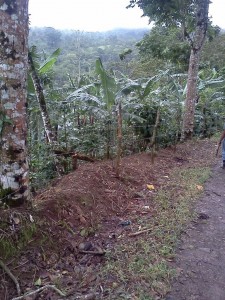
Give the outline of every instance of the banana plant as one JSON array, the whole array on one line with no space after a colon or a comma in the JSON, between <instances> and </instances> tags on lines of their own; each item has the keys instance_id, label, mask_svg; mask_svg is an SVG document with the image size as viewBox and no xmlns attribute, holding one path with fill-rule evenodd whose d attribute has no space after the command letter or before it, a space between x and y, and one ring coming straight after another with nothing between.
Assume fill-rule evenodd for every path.
<instances>
[{"instance_id":1,"label":"banana plant","mask_svg":"<svg viewBox=\"0 0 225 300\"><path fill-rule=\"evenodd\" d=\"M136 89L140 88L140 84L135 83L129 80L124 77L123 80L117 80L113 75L108 73L105 69L100 59L96 59L96 68L97 80L76 90L67 97L66 101L75 104L78 109L89 112L94 113L97 118L103 120L103 124L104 130L106 137L106 145L105 156L110 159L111 155L111 142L113 130L113 126L121 127L122 125L123 116L122 115L123 105L125 102L126 108L128 108L127 97L128 94ZM122 137L120 136L118 139L118 145L120 148L122 144L121 141ZM121 149L117 150L117 153L120 157ZM118 132L122 132L122 128L118 128Z\"/></svg>"},{"instance_id":2,"label":"banana plant","mask_svg":"<svg viewBox=\"0 0 225 300\"><path fill-rule=\"evenodd\" d=\"M195 119L196 119L195 131L200 135L204 137L207 137L213 134L217 129L217 127L221 127L221 115L224 115L225 111L224 107L225 99L224 92L225 82L224 78L217 73L216 70L207 70L199 72L199 81L198 88L199 98L196 107Z\"/></svg>"},{"instance_id":3,"label":"banana plant","mask_svg":"<svg viewBox=\"0 0 225 300\"><path fill-rule=\"evenodd\" d=\"M116 100L117 86L115 78L109 75L104 68L102 62L100 58L99 57L96 61L96 74L99 75L102 89L102 93L103 97L102 96L103 101L106 105L108 112L110 112L112 108L112 106L116 104Z\"/></svg>"}]
</instances>

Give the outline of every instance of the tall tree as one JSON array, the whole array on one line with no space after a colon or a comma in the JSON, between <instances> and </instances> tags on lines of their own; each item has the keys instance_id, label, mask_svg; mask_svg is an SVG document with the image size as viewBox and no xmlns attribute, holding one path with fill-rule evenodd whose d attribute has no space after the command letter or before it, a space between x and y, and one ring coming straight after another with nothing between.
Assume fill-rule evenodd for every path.
<instances>
[{"instance_id":1,"label":"tall tree","mask_svg":"<svg viewBox=\"0 0 225 300\"><path fill-rule=\"evenodd\" d=\"M27 100L27 88L26 83L28 64L28 0L2 0L0 3L0 113L1 117L0 122L0 201L12 204L18 205L29 199L28 176L27 145L26 146L27 126L26 114Z\"/></svg>"},{"instance_id":2,"label":"tall tree","mask_svg":"<svg viewBox=\"0 0 225 300\"><path fill-rule=\"evenodd\" d=\"M198 99L197 88L198 75L200 58L201 51L204 44L205 39L208 25L208 20L209 0L197 0L197 6L195 24L196 22L193 38L187 34L188 39L190 40L191 48L191 52L189 62L188 76L187 85L187 91L184 112L182 131L182 138L183 140L191 138L193 133L194 127L194 121L195 105Z\"/></svg>"},{"instance_id":3,"label":"tall tree","mask_svg":"<svg viewBox=\"0 0 225 300\"><path fill-rule=\"evenodd\" d=\"M182 139L187 139L192 137L194 126L194 121L195 103L197 99L197 84L200 56L201 50L205 40L208 24L208 12L210 0L166 0L130 0L129 8L138 5L143 11L145 16L149 17L151 21L155 21L156 25L162 25L167 27L171 27L175 26L180 28L190 44L191 48L189 63L187 86L187 91L184 112L182 131Z\"/></svg>"}]
</instances>

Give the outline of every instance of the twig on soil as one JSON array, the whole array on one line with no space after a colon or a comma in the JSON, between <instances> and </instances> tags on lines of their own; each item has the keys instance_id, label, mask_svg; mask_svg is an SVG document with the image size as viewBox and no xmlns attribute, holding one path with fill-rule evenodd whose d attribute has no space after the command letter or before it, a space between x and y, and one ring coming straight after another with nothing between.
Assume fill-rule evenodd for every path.
<instances>
[{"instance_id":1,"label":"twig on soil","mask_svg":"<svg viewBox=\"0 0 225 300\"><path fill-rule=\"evenodd\" d=\"M80 250L79 253L86 254L101 255L105 255L106 252L102 251L90 251Z\"/></svg>"},{"instance_id":2,"label":"twig on soil","mask_svg":"<svg viewBox=\"0 0 225 300\"><path fill-rule=\"evenodd\" d=\"M17 266L15 266L12 270L18 269L19 268L23 266L29 262L27 259L26 261Z\"/></svg>"},{"instance_id":3,"label":"twig on soil","mask_svg":"<svg viewBox=\"0 0 225 300\"><path fill-rule=\"evenodd\" d=\"M143 233L144 233L148 232L152 230L152 228L148 228L150 229L147 229L139 231L132 233L131 233L127 236L132 237L142 234Z\"/></svg>"},{"instance_id":4,"label":"twig on soil","mask_svg":"<svg viewBox=\"0 0 225 300\"><path fill-rule=\"evenodd\" d=\"M85 300L92 300L96 299L97 294L95 293L91 293L83 296L77 296L76 299Z\"/></svg>"},{"instance_id":5,"label":"twig on soil","mask_svg":"<svg viewBox=\"0 0 225 300\"><path fill-rule=\"evenodd\" d=\"M13 300L19 300L24 299L28 296L30 296L40 292L44 290L44 289L48 289L48 288L52 289L57 292L60 296L65 297L67 296L61 291L53 285L46 285L34 291L29 292L23 295L12 299Z\"/></svg>"},{"instance_id":6,"label":"twig on soil","mask_svg":"<svg viewBox=\"0 0 225 300\"><path fill-rule=\"evenodd\" d=\"M0 260L0 266L7 274L12 280L16 286L17 292L17 293L20 297L21 294L21 291L19 283L17 279L12 273L8 267L6 266L2 260Z\"/></svg>"}]
</instances>

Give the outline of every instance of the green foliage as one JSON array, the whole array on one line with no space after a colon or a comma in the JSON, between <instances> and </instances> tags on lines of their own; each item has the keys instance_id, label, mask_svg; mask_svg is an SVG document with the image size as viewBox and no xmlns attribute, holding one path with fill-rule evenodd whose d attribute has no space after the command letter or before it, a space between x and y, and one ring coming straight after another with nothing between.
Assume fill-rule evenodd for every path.
<instances>
[{"instance_id":1,"label":"green foliage","mask_svg":"<svg viewBox=\"0 0 225 300\"><path fill-rule=\"evenodd\" d=\"M160 106L160 125L157 131L156 142L158 148L177 143L181 132L182 116L182 111L186 90L186 74L174 73L172 69L162 70L152 77L133 80L125 76L118 78L109 74L105 69L100 59L96 61L98 78L86 76L83 81L84 85L78 88L62 89L55 90L53 94L46 91L50 114L57 128L58 146L69 151L75 151L98 158L109 157L114 157L116 150L116 132L117 128L116 119L116 102L122 100L123 128L123 153L127 154L145 150L152 136L156 118L156 111ZM218 93L218 88L223 86L223 78L217 73L206 73L199 73L199 89L200 99L197 105L195 133L204 136L213 134L221 123L219 116L224 112L222 91ZM45 181L47 181L55 176L54 159L50 154L52 150L46 146L43 128L40 124L40 115L37 119L37 108L33 99L30 109L30 145L32 149L31 156L31 176L33 184L37 187ZM202 109L203 105L216 113L207 114L207 128L203 129L203 120L207 113ZM67 172L71 168L71 164L68 160Z\"/></svg>"},{"instance_id":2,"label":"green foliage","mask_svg":"<svg viewBox=\"0 0 225 300\"><path fill-rule=\"evenodd\" d=\"M32 59L34 66L43 85L47 85L52 84L53 68L61 52L61 49L57 49L47 57L40 63L41 58L36 46L32 46L29 50L29 54L32 58ZM35 93L34 85L30 75L28 78L28 92L33 93Z\"/></svg>"},{"instance_id":3,"label":"green foliage","mask_svg":"<svg viewBox=\"0 0 225 300\"><path fill-rule=\"evenodd\" d=\"M132 50L130 49L126 49L121 53L119 55L120 60L124 60L126 57L128 55L132 53Z\"/></svg>"},{"instance_id":4,"label":"green foliage","mask_svg":"<svg viewBox=\"0 0 225 300\"><path fill-rule=\"evenodd\" d=\"M132 61L132 68L137 71L135 77L130 77L127 72L126 65L131 66L130 56L134 57L133 48L128 46L118 47L115 60L121 65L109 63L108 56L103 58L109 48L108 42L116 43L121 39L118 35L107 37L107 43L103 44L101 33L98 37L102 44L97 48L101 53L100 57L94 62L89 61L89 72L85 71L82 66L82 59L86 60L82 48L86 55L90 55L94 52L85 53L89 42L93 50L93 36L86 33L69 32L67 38L72 38L66 45L71 51L71 59L80 59L81 67L79 75L69 72L63 82L56 76L61 76L61 70L66 73L63 63L68 64L66 53L64 62L65 49L59 55L59 49L51 55L42 54L35 49L33 54L36 58L37 70L41 66L45 66L41 75L48 112L57 136L57 147L66 151L79 152L95 158L115 157L117 144L117 103L122 102L123 130L123 155L145 150L152 136L156 118L157 109L160 108L160 123L157 129L156 148L176 144L179 139L181 131L183 108L186 91L187 74L178 71L185 66L180 64L186 43L182 44L182 36L177 28L169 29L158 26L152 30L152 35L146 36L146 45L153 49L145 54L149 61ZM207 64L202 61L202 69L199 73L198 88L199 98L196 108L195 135L209 136L221 127L222 121L221 117L224 113L224 91L223 82L224 70L213 71L207 68ZM55 164L55 158L51 154L51 149L46 145L45 134L38 106L35 99L33 91L29 89L29 135L31 176L33 187L38 188L56 175ZM64 170L66 172L71 171L71 160L67 157ZM119 61L119 53L126 54L129 49L133 50L123 61ZM55 72L49 73L47 66L52 70L52 65ZM148 37L152 37L152 43L148 43ZM75 44L75 37L79 40L79 44ZM61 40L65 38L62 32ZM163 36L162 42L158 39ZM114 61L114 56L109 59ZM50 63L52 58L54 64ZM210 40L209 44L215 40ZM125 74L121 70L126 70ZM70 44L73 40L74 45Z\"/></svg>"},{"instance_id":5,"label":"green foliage","mask_svg":"<svg viewBox=\"0 0 225 300\"><path fill-rule=\"evenodd\" d=\"M39 68L38 70L39 74L45 74L51 70L52 70L52 68L56 62L61 52L61 49L57 48L59 49L57 49L48 57L47 58L42 64Z\"/></svg>"},{"instance_id":6,"label":"green foliage","mask_svg":"<svg viewBox=\"0 0 225 300\"><path fill-rule=\"evenodd\" d=\"M209 137L216 133L216 132L221 125L221 116L225 116L225 107L224 102L225 104L224 88L225 82L223 77L218 74L215 70L209 71L210 72L203 71L199 73L199 86L198 84L199 100L196 106L195 121L195 133L200 136L205 137Z\"/></svg>"},{"instance_id":7,"label":"green foliage","mask_svg":"<svg viewBox=\"0 0 225 300\"><path fill-rule=\"evenodd\" d=\"M184 23L185 20L192 24L193 19L192 19L195 15L195 11L196 5L195 1L191 0L182 0L184 1L176 0L130 0L130 5L127 7L133 7L136 5L142 9L144 13L144 16L148 16L150 20L155 22L156 25L177 26Z\"/></svg>"},{"instance_id":8,"label":"green foliage","mask_svg":"<svg viewBox=\"0 0 225 300\"><path fill-rule=\"evenodd\" d=\"M32 141L34 140L30 141L29 145L32 150L30 156L30 180L33 188L37 189L43 186L44 183L47 183L56 176L57 173L55 167L55 160L52 154L51 148L46 144L40 141Z\"/></svg>"},{"instance_id":9,"label":"green foliage","mask_svg":"<svg viewBox=\"0 0 225 300\"><path fill-rule=\"evenodd\" d=\"M224 57L225 55L225 49L224 45L225 41L225 33L222 31L212 36L214 37L208 40L207 40L203 48L201 58L201 67L206 67L218 71L224 67L225 65Z\"/></svg>"},{"instance_id":10,"label":"green foliage","mask_svg":"<svg viewBox=\"0 0 225 300\"><path fill-rule=\"evenodd\" d=\"M56 48L60 48L63 50L60 55L54 68L55 72L55 80L61 87L68 84L68 73L73 78L73 82L77 85L79 82L81 76L85 74L89 76L93 75L95 71L95 63L97 56L101 59L107 69L113 66L124 73L125 68L123 63L122 65L118 54L123 53L127 48L133 52L126 56L126 71L131 73L132 69L130 63L135 63L135 59L137 59L138 54L134 44L139 41L147 31L146 29L131 30L127 29L115 30L107 32L96 32L68 31L62 31L46 28L31 28L29 32L29 45L37 45L38 52L41 53L44 49L48 57ZM55 37L57 40L53 41Z\"/></svg>"},{"instance_id":11,"label":"green foliage","mask_svg":"<svg viewBox=\"0 0 225 300\"><path fill-rule=\"evenodd\" d=\"M37 230L36 225L29 220L29 215L22 214L13 212L10 217L7 211L3 215L0 222L1 233L0 238L0 255L1 259L6 260L18 254L22 250L26 247L26 246L31 240ZM13 227L10 229L9 223ZM14 228L14 230L11 229Z\"/></svg>"},{"instance_id":12,"label":"green foliage","mask_svg":"<svg viewBox=\"0 0 225 300\"><path fill-rule=\"evenodd\" d=\"M115 79L106 72L102 64L102 62L100 58L96 60L96 72L100 77L103 93L103 99L106 104L108 110L110 111L112 107L115 103L115 99L117 88Z\"/></svg>"},{"instance_id":13,"label":"green foliage","mask_svg":"<svg viewBox=\"0 0 225 300\"><path fill-rule=\"evenodd\" d=\"M190 46L188 42L184 38L180 28L166 28L162 26L156 26L152 28L149 34L144 37L142 41L137 44L142 59L148 60L150 56L151 57L157 58L165 61L170 62L179 67L180 69L187 70L189 61L190 51Z\"/></svg>"}]
</instances>

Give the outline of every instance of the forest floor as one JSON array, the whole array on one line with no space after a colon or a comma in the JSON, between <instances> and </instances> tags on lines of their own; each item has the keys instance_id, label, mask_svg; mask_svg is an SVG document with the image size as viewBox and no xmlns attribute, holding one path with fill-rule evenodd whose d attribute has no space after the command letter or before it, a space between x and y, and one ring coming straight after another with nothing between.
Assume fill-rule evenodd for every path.
<instances>
[{"instance_id":1,"label":"forest floor","mask_svg":"<svg viewBox=\"0 0 225 300\"><path fill-rule=\"evenodd\" d=\"M122 159L120 178L116 178L112 161L98 161L94 163L81 164L76 171L55 180L44 190L38 192L34 199L32 208L18 208L0 211L0 262L4 260L4 266L0 265L0 300L24 299L29 300L39 299L52 300L66 299L70 300L81 299L150 300L163 299L180 300L184 299L213 300L225 300L224 275L225 262L225 200L223 204L225 172L220 166L219 158L215 158L216 141L205 139L179 144L176 149L168 148L159 150L153 164L149 153L135 154ZM18 286L26 297L18 298ZM40 288L40 293L30 294ZM57 291L48 285L56 287Z\"/></svg>"}]
</instances>

